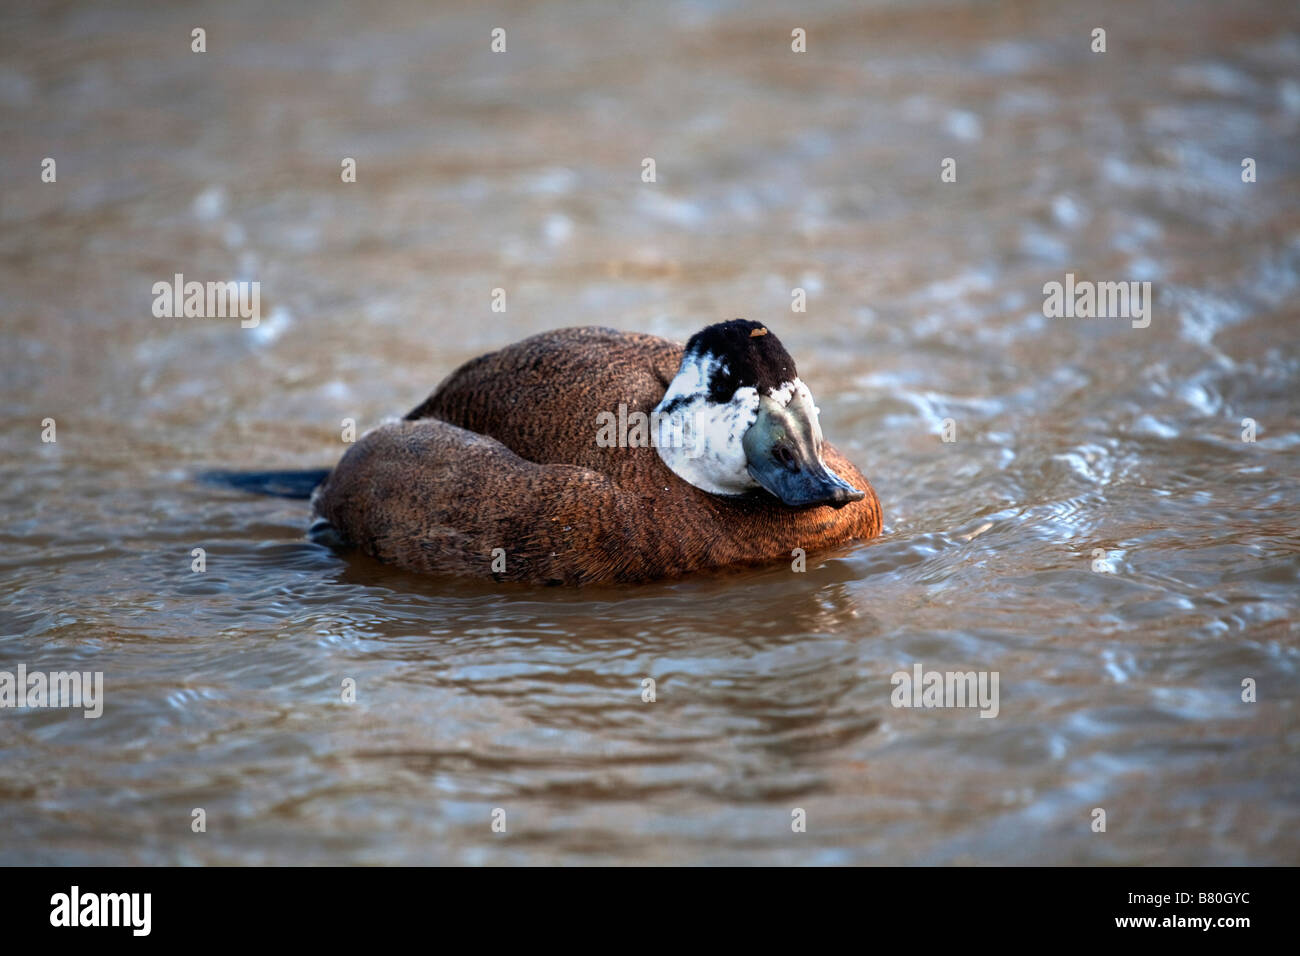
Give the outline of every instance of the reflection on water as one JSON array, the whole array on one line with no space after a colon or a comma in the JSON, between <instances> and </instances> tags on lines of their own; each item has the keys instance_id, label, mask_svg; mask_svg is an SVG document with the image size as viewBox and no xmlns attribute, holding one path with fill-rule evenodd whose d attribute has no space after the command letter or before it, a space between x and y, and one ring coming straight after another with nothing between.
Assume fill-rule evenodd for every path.
<instances>
[{"instance_id":1,"label":"reflection on water","mask_svg":"<svg viewBox=\"0 0 1300 956\"><path fill-rule=\"evenodd\" d=\"M99 721L53 710L0 712L0 862L179 863L332 862L1297 862L1298 403L1300 19L1293 4L1105 3L1071 10L1033 1L1013 4L678 4L621 10L562 3L431 14L424 5L212 7L207 54L189 52L189 12L73 4L2 15L0 309L4 322L0 668L104 670L108 701ZM886 509L883 539L815 558L804 575L784 567L621 590L537 590L416 578L307 543L304 503L247 497L190 481L203 468L323 467L338 458L343 418L365 428L411 407L455 364L546 327L596 323L681 337L735 314L771 322L817 393L826 432L871 475ZM1069 272L1094 281L1152 281L1153 323L1139 331L1124 320L1044 318L1041 287ZM1000 715L890 707L891 673L924 667L1000 673ZM202 281L261 281L263 322L153 318L150 287L180 272ZM1088 51L1094 24L1108 24L1108 53ZM507 27L508 53L489 52L489 29ZM788 51L795 25L808 28L808 53ZM1108 833L1091 833L1092 808L1108 810ZM507 835L490 832L492 808L507 810ZM43 418L57 419L57 444L39 441ZM342 158L357 159L357 183L340 182ZM56 184L38 179L45 156L58 160ZM492 289L507 289L508 312L490 312ZM190 832L193 808L207 810L208 833ZM792 808L807 810L808 832L791 833ZM655 158L658 182L641 183L642 158ZM1241 182L1242 157L1257 161L1258 182ZM792 288L806 290L808 312L790 312ZM1259 702L1241 702L1242 679L1257 681ZM943 158L956 159L957 182L939 181ZM190 572L194 547L207 550L207 572Z\"/></svg>"}]
</instances>

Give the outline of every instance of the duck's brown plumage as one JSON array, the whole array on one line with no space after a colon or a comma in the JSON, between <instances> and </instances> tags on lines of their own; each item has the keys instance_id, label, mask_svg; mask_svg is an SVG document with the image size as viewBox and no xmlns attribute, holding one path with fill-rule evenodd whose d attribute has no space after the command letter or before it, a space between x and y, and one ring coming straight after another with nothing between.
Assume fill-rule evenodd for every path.
<instances>
[{"instance_id":1,"label":"duck's brown plumage","mask_svg":"<svg viewBox=\"0 0 1300 956\"><path fill-rule=\"evenodd\" d=\"M601 447L596 442L600 412L618 413L619 405L650 415L682 363L683 345L662 338L601 328L574 328L540 334L466 363L402 421L366 433L346 454L315 495L314 508L344 540L385 561L410 570L539 583L629 583L676 576L703 569L789 560L795 547L810 552L880 533L880 504L866 477L827 442L822 448L826 464L867 495L837 510L826 506L794 511L762 492L739 498L717 497L694 487L670 471L653 447ZM493 572L493 550L505 549L505 572Z\"/></svg>"}]
</instances>

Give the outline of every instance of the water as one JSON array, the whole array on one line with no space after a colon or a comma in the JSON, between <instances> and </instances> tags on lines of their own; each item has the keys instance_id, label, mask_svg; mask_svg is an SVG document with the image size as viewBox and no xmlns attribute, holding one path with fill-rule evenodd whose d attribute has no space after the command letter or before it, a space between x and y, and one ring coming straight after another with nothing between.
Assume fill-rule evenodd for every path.
<instances>
[{"instance_id":1,"label":"water","mask_svg":"<svg viewBox=\"0 0 1300 956\"><path fill-rule=\"evenodd\" d=\"M98 721L62 710L0 711L0 863L1300 863L1297 577L1300 386L1296 298L1300 267L1300 9L1289 3L999 4L681 4L616 10L596 3L431 11L424 5L224 4L196 14L148 4L6 7L0 41L2 408L0 668L103 670L107 704ZM826 433L870 475L885 507L883 538L789 567L618 590L543 590L420 579L307 543L304 503L246 497L191 481L203 469L328 467L340 456L343 418L364 429L411 408L459 361L548 327L596 323L684 338L707 323L740 315L771 323L819 399ZM1000 674L1000 715L890 707L891 673L923 667ZM260 280L262 322L153 318L151 286L180 272L190 280ZM1151 281L1153 320L1044 318L1042 286L1069 273L1095 281ZM205 25L209 52L191 53L189 30ZM789 52L792 27L808 29L808 53ZM488 50L492 27L507 27L507 54ZM1088 50L1095 25L1108 27L1108 52ZM357 159L357 183L339 181L343 157ZM39 180L43 157L57 159L57 183ZM1241 158L1256 159L1258 182L1241 182ZM507 313L490 312L492 289L507 290ZM807 313L791 313L792 288L807 291ZM956 159L957 182L940 182L942 158ZM656 159L657 183L640 182L643 158ZM357 704L340 702L344 678L357 681ZM57 443L39 440L45 417L57 420ZM643 677L657 680L656 702L641 702Z\"/></svg>"}]
</instances>

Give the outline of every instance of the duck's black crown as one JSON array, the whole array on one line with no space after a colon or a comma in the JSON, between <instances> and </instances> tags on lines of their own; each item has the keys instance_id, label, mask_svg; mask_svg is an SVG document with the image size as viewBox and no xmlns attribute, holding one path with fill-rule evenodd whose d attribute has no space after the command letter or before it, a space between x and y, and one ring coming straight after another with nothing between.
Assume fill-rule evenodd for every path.
<instances>
[{"instance_id":1,"label":"duck's black crown","mask_svg":"<svg viewBox=\"0 0 1300 956\"><path fill-rule=\"evenodd\" d=\"M709 402L728 403L737 390L744 387L754 387L761 393L768 393L798 377L794 361L775 335L760 323L739 318L709 326L692 336L686 345L686 355L708 355L720 360L712 374L709 384Z\"/></svg>"}]
</instances>

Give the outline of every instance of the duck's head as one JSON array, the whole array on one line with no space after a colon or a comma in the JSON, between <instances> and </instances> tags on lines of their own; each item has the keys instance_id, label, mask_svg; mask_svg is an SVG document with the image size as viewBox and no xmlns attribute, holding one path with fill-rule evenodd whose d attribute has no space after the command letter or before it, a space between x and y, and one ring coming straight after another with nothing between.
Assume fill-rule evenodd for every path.
<instances>
[{"instance_id":1,"label":"duck's head","mask_svg":"<svg viewBox=\"0 0 1300 956\"><path fill-rule=\"evenodd\" d=\"M794 361L774 334L759 323L738 319L706 327L689 339L679 371L656 409L661 422L677 423L682 441L656 441L659 456L675 474L696 487L716 495L741 495L764 490L789 507L799 508L827 505L838 508L865 495L828 468L822 458L822 435L812 394L798 377Z\"/></svg>"}]
</instances>

